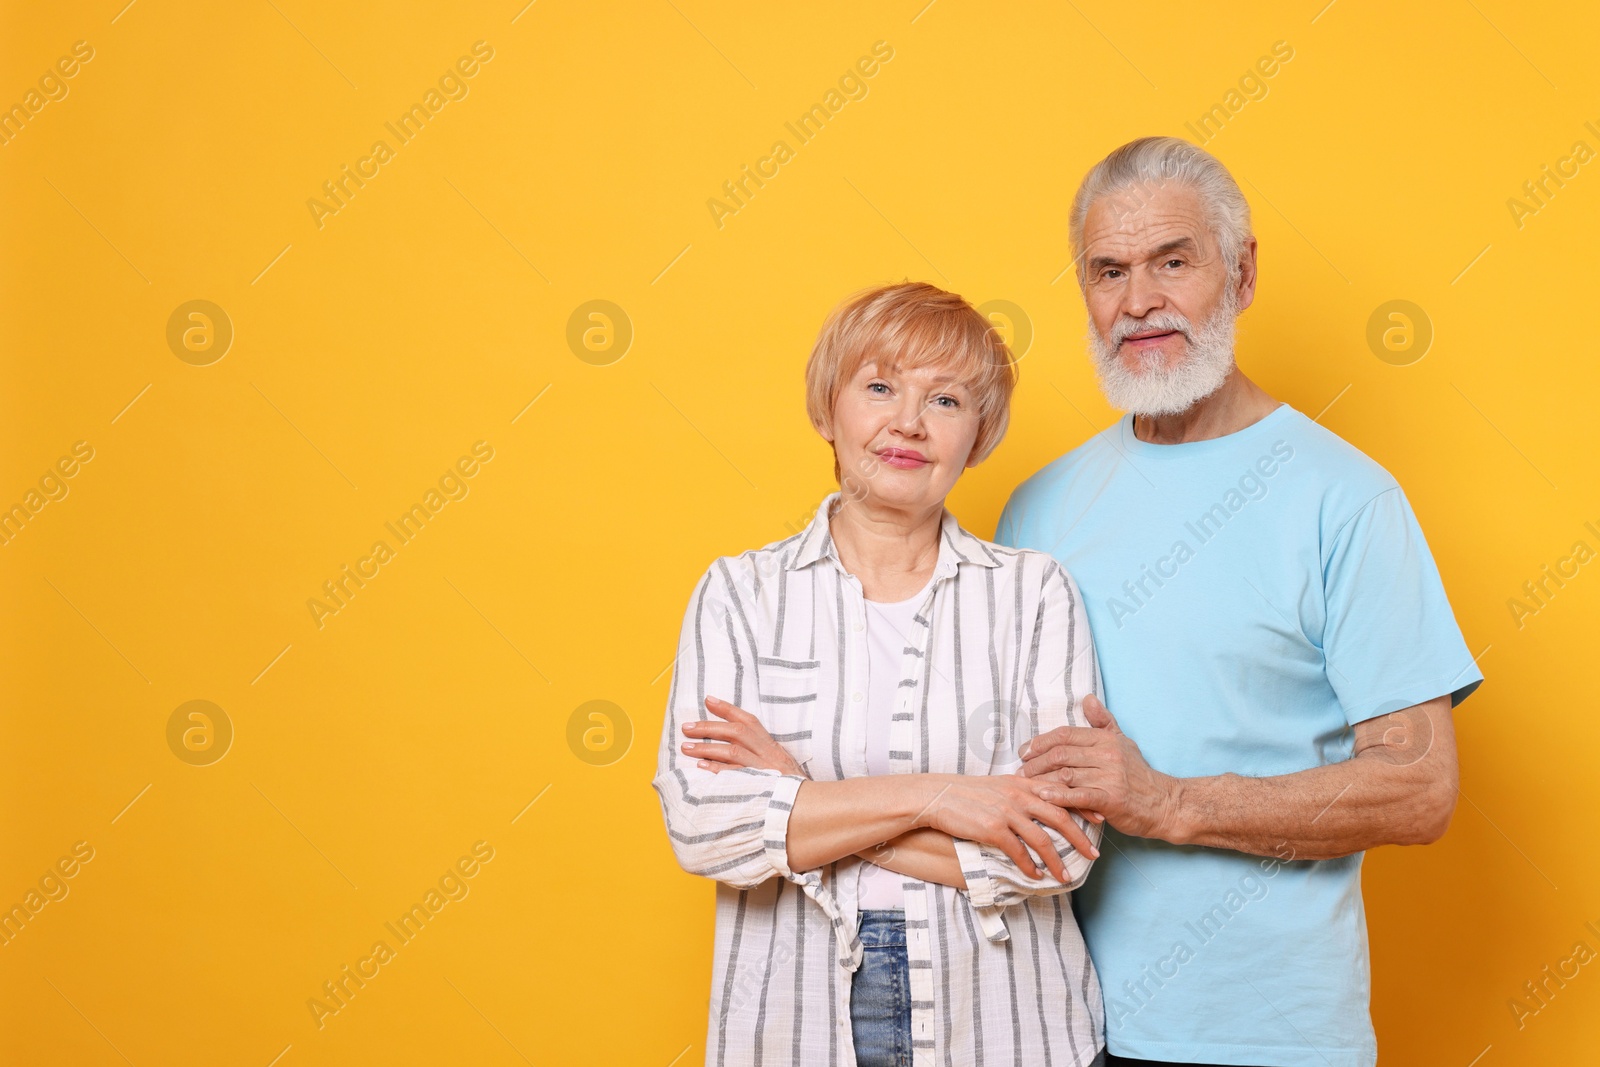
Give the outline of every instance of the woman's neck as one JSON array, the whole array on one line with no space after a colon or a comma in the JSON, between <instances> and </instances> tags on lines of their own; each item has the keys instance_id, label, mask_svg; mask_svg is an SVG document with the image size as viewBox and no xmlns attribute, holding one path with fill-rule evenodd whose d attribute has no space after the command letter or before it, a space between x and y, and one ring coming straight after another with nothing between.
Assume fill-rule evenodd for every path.
<instances>
[{"instance_id":1,"label":"woman's neck","mask_svg":"<svg viewBox=\"0 0 1600 1067\"><path fill-rule=\"evenodd\" d=\"M878 506L843 498L829 519L829 528L844 569L860 581L866 600L892 602L908 599L927 585L937 562L943 503L919 511Z\"/></svg>"}]
</instances>

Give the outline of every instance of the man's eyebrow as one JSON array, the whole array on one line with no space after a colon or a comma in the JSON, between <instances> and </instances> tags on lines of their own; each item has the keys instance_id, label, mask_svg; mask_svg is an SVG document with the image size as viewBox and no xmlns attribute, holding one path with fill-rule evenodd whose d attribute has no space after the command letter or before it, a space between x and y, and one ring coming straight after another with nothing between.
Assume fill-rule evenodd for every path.
<instances>
[{"instance_id":1,"label":"man's eyebrow","mask_svg":"<svg viewBox=\"0 0 1600 1067\"><path fill-rule=\"evenodd\" d=\"M1197 246L1190 237L1180 237L1163 243L1150 254L1149 258L1157 258L1176 251L1197 252ZM1102 255L1093 257L1088 262L1088 269L1097 270L1102 267L1122 267L1126 264L1116 257Z\"/></svg>"}]
</instances>

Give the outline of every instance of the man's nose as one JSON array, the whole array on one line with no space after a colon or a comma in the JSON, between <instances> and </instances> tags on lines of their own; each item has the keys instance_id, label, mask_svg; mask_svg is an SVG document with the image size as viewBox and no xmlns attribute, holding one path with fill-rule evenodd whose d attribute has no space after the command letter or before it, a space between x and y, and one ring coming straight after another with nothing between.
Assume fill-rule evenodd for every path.
<instances>
[{"instance_id":1,"label":"man's nose","mask_svg":"<svg viewBox=\"0 0 1600 1067\"><path fill-rule=\"evenodd\" d=\"M1124 314L1137 318L1143 318L1149 311L1164 306L1165 300L1159 285L1139 271L1134 271L1125 290L1121 309Z\"/></svg>"}]
</instances>

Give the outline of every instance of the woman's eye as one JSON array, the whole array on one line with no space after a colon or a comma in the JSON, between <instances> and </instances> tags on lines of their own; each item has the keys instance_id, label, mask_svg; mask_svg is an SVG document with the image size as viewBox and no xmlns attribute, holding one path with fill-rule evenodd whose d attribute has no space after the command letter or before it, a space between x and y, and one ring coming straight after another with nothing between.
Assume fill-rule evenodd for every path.
<instances>
[{"instance_id":1,"label":"woman's eye","mask_svg":"<svg viewBox=\"0 0 1600 1067\"><path fill-rule=\"evenodd\" d=\"M935 399L935 404L952 410L960 407L960 403L956 398L949 396L940 396Z\"/></svg>"},{"instance_id":2,"label":"woman's eye","mask_svg":"<svg viewBox=\"0 0 1600 1067\"><path fill-rule=\"evenodd\" d=\"M888 390L886 383L880 382L873 382L868 385L869 391L883 390L886 394Z\"/></svg>"}]
</instances>

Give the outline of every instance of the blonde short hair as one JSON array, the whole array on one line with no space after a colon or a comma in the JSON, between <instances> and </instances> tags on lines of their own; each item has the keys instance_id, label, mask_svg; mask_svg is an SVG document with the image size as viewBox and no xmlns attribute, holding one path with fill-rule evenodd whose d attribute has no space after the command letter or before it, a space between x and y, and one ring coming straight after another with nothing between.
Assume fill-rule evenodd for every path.
<instances>
[{"instance_id":1,"label":"blonde short hair","mask_svg":"<svg viewBox=\"0 0 1600 1067\"><path fill-rule=\"evenodd\" d=\"M821 433L831 425L833 408L840 389L870 356L884 369L947 365L973 393L980 426L969 461L975 463L987 457L1002 440L1009 421L1009 402L1018 376L1013 355L992 324L961 296L927 283L909 281L868 289L851 296L831 313L818 335L806 368L806 410L814 427ZM835 458L835 479L841 475Z\"/></svg>"}]
</instances>

